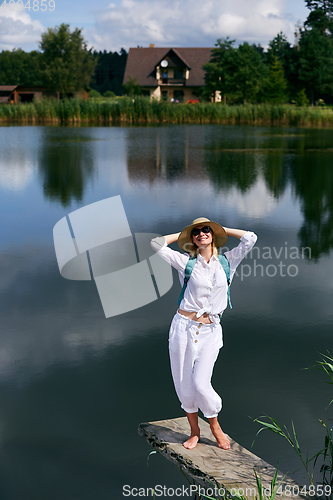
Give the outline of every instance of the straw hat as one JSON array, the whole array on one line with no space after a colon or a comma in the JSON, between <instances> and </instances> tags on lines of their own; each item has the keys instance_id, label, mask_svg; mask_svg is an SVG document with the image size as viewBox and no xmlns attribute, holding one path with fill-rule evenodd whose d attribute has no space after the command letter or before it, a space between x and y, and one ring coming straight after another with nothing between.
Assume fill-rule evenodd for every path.
<instances>
[{"instance_id":1,"label":"straw hat","mask_svg":"<svg viewBox=\"0 0 333 500\"><path fill-rule=\"evenodd\" d=\"M224 246L228 238L226 233L223 227L219 224L208 219L204 217L200 217L195 219L192 224L184 228L180 234L178 238L178 244L181 249L188 253L194 253L197 248L193 243L191 233L193 229L197 226L202 225L206 225L210 226L214 233L213 237L214 241L216 247L219 248Z\"/></svg>"}]
</instances>

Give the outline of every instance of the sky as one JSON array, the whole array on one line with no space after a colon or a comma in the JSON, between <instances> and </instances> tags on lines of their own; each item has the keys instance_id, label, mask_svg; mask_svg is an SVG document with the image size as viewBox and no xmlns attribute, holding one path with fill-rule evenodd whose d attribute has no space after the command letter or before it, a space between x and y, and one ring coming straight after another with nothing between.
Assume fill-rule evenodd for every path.
<instances>
[{"instance_id":1,"label":"sky","mask_svg":"<svg viewBox=\"0 0 333 500\"><path fill-rule=\"evenodd\" d=\"M138 46L147 47L153 42L157 47L213 47L217 39L228 37L236 40L236 45L245 41L266 46L281 30L285 33L290 43L294 43L294 29L297 22L304 22L309 12L303 0L204 0L129 0L116 0L112 3L106 0L0 0L0 50L10 50L21 47L24 51L37 50L42 31L66 23L73 28L82 28L84 37L89 46L97 50L118 51L122 48L127 49Z\"/></svg>"}]
</instances>

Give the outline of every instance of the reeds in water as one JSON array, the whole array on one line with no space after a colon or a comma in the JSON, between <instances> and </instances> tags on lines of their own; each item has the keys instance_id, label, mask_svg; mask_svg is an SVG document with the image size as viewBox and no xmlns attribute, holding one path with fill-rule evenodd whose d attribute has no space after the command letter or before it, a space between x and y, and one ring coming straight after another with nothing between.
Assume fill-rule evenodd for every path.
<instances>
[{"instance_id":1,"label":"reeds in water","mask_svg":"<svg viewBox=\"0 0 333 500\"><path fill-rule=\"evenodd\" d=\"M309 107L297 108L290 105L271 105L267 104L251 105L236 105L230 106L219 103L176 104L167 102L152 100L146 97L138 97L134 99L125 97L105 101L70 99L61 101L44 99L33 103L10 104L0 105L0 123L45 123L49 122L63 124L77 122L127 124L176 124L195 123L234 124L241 125L327 127L333 126L333 110L329 108Z\"/></svg>"}]
</instances>

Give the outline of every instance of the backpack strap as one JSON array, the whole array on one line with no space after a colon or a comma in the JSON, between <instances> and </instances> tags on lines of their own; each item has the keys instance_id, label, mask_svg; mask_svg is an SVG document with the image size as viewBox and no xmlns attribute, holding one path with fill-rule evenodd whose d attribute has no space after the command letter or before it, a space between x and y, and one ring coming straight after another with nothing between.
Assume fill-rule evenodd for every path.
<instances>
[{"instance_id":1,"label":"backpack strap","mask_svg":"<svg viewBox=\"0 0 333 500\"><path fill-rule=\"evenodd\" d=\"M228 300L230 309L232 309L232 307L230 295L230 266L227 257L224 255L226 254L219 254L219 261L226 275L228 287Z\"/></svg>"},{"instance_id":2,"label":"backpack strap","mask_svg":"<svg viewBox=\"0 0 333 500\"><path fill-rule=\"evenodd\" d=\"M177 305L179 306L184 296L185 291L187 286L187 283L190 277L194 267L197 261L197 257L190 257L186 265L185 272L183 288L182 287L181 293L178 300Z\"/></svg>"}]
</instances>

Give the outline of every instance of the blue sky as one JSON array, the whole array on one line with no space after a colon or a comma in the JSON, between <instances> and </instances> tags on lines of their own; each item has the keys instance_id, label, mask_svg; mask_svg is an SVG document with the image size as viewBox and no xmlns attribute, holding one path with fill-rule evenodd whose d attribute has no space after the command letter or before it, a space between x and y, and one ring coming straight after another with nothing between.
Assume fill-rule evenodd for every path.
<instances>
[{"instance_id":1,"label":"blue sky","mask_svg":"<svg viewBox=\"0 0 333 500\"><path fill-rule=\"evenodd\" d=\"M294 26L299 21L304 22L309 12L303 0L222 0L179 0L98 0L53 0L56 8L50 12L49 0L43 0L45 11L41 12L41 0L33 0L29 0L32 8L35 1L35 10L24 8L21 13L18 9L26 5L28 0L19 0L6 5L6 9L1 5L4 0L0 0L0 51L20 47L27 51L37 49L41 34L45 29L59 25L64 22L73 27L83 28L84 36L89 45L97 50L118 51L123 47L149 46L149 42L161 47L167 46L212 47L217 39L229 36L238 42L247 41L251 43L259 43L264 46L280 31L284 32L292 44L294 40Z\"/></svg>"}]
</instances>

